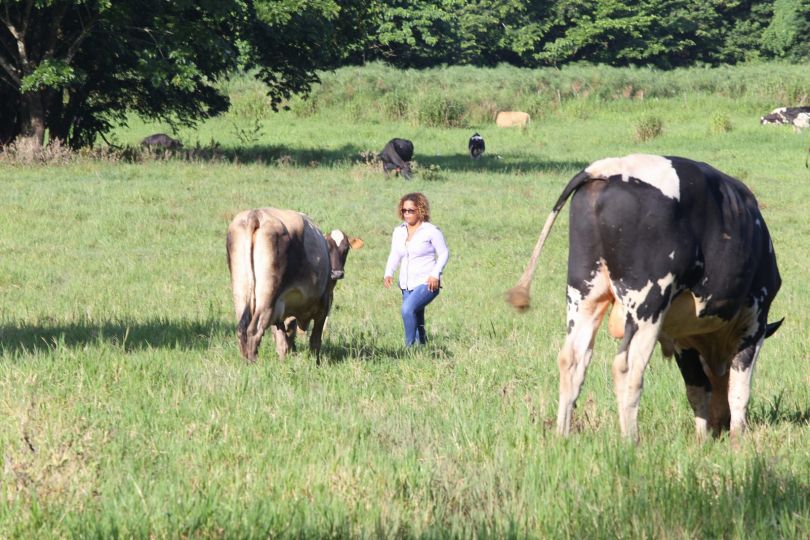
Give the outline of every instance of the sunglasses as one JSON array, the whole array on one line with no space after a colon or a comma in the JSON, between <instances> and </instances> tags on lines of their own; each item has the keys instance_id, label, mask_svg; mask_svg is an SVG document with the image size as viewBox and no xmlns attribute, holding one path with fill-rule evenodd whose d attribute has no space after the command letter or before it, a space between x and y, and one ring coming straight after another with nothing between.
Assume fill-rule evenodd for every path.
<instances>
[{"instance_id":1,"label":"sunglasses","mask_svg":"<svg viewBox=\"0 0 810 540\"><path fill-rule=\"evenodd\" d=\"M402 214L407 214L416 213L417 210L414 208L402 208L401 211Z\"/></svg>"}]
</instances>

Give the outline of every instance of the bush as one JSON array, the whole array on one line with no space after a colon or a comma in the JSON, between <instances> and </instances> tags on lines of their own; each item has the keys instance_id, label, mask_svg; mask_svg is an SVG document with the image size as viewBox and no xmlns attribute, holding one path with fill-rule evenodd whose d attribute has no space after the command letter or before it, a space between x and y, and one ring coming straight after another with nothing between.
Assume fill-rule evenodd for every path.
<instances>
[{"instance_id":1,"label":"bush","mask_svg":"<svg viewBox=\"0 0 810 540\"><path fill-rule=\"evenodd\" d=\"M720 112L715 112L710 119L709 131L713 134L721 134L731 132L733 128L730 118L727 114Z\"/></svg>"},{"instance_id":2,"label":"bush","mask_svg":"<svg viewBox=\"0 0 810 540\"><path fill-rule=\"evenodd\" d=\"M660 117L654 116L651 115L643 118L636 124L635 131L635 140L638 142L644 142L657 137L663 133L663 122Z\"/></svg>"},{"instance_id":3,"label":"bush","mask_svg":"<svg viewBox=\"0 0 810 540\"><path fill-rule=\"evenodd\" d=\"M464 104L457 98L437 92L436 93L424 94L419 101L416 113L416 118L419 125L431 127L466 127L465 108Z\"/></svg>"}]
</instances>

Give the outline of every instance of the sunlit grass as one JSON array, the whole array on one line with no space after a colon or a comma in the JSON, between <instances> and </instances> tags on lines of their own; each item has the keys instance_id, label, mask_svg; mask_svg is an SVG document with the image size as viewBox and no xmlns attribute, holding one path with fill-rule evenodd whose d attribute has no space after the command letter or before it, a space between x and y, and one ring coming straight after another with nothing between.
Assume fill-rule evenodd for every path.
<instances>
[{"instance_id":1,"label":"sunlit grass","mask_svg":"<svg viewBox=\"0 0 810 540\"><path fill-rule=\"evenodd\" d=\"M758 124L754 110L723 97L691 96L606 104L586 100L537 118L526 133L481 126L488 153L475 163L465 153L470 130L353 121L336 108L308 118L289 113L266 117L263 137L236 163L161 161L135 164L83 161L61 166L2 166L0 205L0 416L0 537L528 536L558 538L672 537L801 538L810 534L810 361L810 295L806 278L810 173L803 167L808 135ZM524 267L546 215L570 176L596 158L639 151L681 155L706 161L744 180L756 192L774 239L784 283L771 316L787 321L763 349L754 379L750 430L742 448L734 452L725 438L697 446L678 368L656 352L647 373L640 415L641 444L636 449L620 442L609 365L617 345L601 332L568 441L554 435L557 394L556 355L564 335L567 213L560 218L543 254L533 288L534 309L520 317L502 301ZM306 211L324 229L340 228L365 240L365 247L349 255L346 278L337 287L320 369L305 350L280 363L268 341L254 366L243 363L236 346L224 241L228 221L241 208L275 206ZM398 294L381 286L398 197L413 190L426 192L452 252L441 295L428 309L429 346L412 354L403 348ZM437 181L384 179L382 172L360 163L359 151L378 150L394 135L413 139L419 165L440 167ZM215 140L225 148L239 145L223 118L180 134L186 143ZM665 132L645 143L634 143L634 124L651 113L663 119ZM117 138L128 143L166 127L134 124ZM708 127L716 110L727 115L735 129L714 135Z\"/></svg>"}]
</instances>

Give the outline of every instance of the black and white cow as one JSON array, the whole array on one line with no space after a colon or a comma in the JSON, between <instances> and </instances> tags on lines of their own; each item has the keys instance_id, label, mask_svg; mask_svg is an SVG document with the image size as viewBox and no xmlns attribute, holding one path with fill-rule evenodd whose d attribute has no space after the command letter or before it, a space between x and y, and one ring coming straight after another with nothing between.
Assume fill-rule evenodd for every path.
<instances>
[{"instance_id":1,"label":"black and white cow","mask_svg":"<svg viewBox=\"0 0 810 540\"><path fill-rule=\"evenodd\" d=\"M682 158L639 154L596 161L575 176L563 190L545 224L527 268L516 287L509 291L509 300L519 311L529 307L529 288L541 249L554 221L571 195L568 276L568 335L559 354L560 384L557 432L569 434L573 406L579 394L592 355L596 331L612 304L609 327L612 336L623 339L613 363L614 386L618 402L621 432L627 438L637 441L637 414L643 383L643 375L657 341L666 355L674 353L686 384L687 398L694 412L698 439L729 427L734 440L744 431L754 365L765 338L776 330L781 322L767 324L768 311L781 283L772 242L755 197L743 183L704 163Z\"/></svg>"},{"instance_id":2,"label":"black and white cow","mask_svg":"<svg viewBox=\"0 0 810 540\"><path fill-rule=\"evenodd\" d=\"M760 119L760 124L783 124L792 125L797 130L810 127L810 107L781 107L774 110Z\"/></svg>"},{"instance_id":3,"label":"black and white cow","mask_svg":"<svg viewBox=\"0 0 810 540\"><path fill-rule=\"evenodd\" d=\"M385 146L382 152L378 155L382 162L385 176L387 177L390 171L394 171L403 175L406 179L410 180L412 173L410 163L414 153L414 145L410 140L398 138L393 138Z\"/></svg>"},{"instance_id":4,"label":"black and white cow","mask_svg":"<svg viewBox=\"0 0 810 540\"><path fill-rule=\"evenodd\" d=\"M470 154L472 159L477 159L484 153L485 149L485 142L483 138L480 134L476 132L469 140L468 146Z\"/></svg>"}]
</instances>

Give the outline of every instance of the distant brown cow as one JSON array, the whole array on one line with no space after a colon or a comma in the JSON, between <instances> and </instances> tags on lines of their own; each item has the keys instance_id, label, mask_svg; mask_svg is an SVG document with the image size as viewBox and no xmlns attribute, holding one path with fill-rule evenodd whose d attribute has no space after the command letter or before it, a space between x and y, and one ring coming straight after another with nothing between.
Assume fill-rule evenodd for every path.
<instances>
[{"instance_id":1,"label":"distant brown cow","mask_svg":"<svg viewBox=\"0 0 810 540\"><path fill-rule=\"evenodd\" d=\"M331 307L335 283L344 276L344 267L349 249L362 247L363 240L348 237L338 229L324 236L309 217L296 211L270 208L243 211L235 217L229 227L226 246L237 322L237 335L241 354L249 361L255 361L264 332L271 325L278 355L282 359L293 346L297 323L304 329L314 320L309 343L318 364L323 328Z\"/></svg>"},{"instance_id":2,"label":"distant brown cow","mask_svg":"<svg viewBox=\"0 0 810 540\"><path fill-rule=\"evenodd\" d=\"M528 113L516 111L502 111L497 114L496 121L496 125L499 127L519 127L524 128L528 126L530 120L530 116Z\"/></svg>"}]
</instances>

